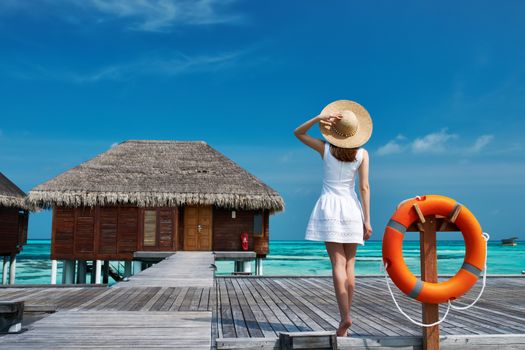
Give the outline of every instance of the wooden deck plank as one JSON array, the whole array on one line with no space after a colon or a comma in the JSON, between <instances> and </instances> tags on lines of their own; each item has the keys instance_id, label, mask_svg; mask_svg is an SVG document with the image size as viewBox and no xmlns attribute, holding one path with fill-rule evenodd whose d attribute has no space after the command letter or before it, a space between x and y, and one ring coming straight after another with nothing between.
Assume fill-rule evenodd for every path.
<instances>
[{"instance_id":1,"label":"wooden deck plank","mask_svg":"<svg viewBox=\"0 0 525 350\"><path fill-rule=\"evenodd\" d=\"M227 290L226 283L225 279L218 279L217 282L219 289L218 299L219 307L218 305L219 326L220 332L224 337L229 338L233 338L237 337L234 325L233 315Z\"/></svg>"},{"instance_id":2,"label":"wooden deck plank","mask_svg":"<svg viewBox=\"0 0 525 350\"><path fill-rule=\"evenodd\" d=\"M157 292L141 307L140 311L147 311L151 309L152 307L157 301L168 289L168 287L161 287L163 288L159 288Z\"/></svg>"},{"instance_id":3,"label":"wooden deck plank","mask_svg":"<svg viewBox=\"0 0 525 350\"><path fill-rule=\"evenodd\" d=\"M180 251L173 254L156 264L146 269L135 275L131 276L127 282L122 282L115 285L116 288L150 287L156 286L163 287L204 287L213 288L214 268L213 269L214 257L212 252L188 252Z\"/></svg>"},{"instance_id":4,"label":"wooden deck plank","mask_svg":"<svg viewBox=\"0 0 525 350\"><path fill-rule=\"evenodd\" d=\"M304 321L312 331L324 331L326 327L331 328L331 326L321 317L316 313L312 311L298 298L294 294L289 292L290 284L285 281L287 280L274 280L266 279L265 281L269 283L267 284L276 291L278 291L278 295L283 302L288 304L293 311Z\"/></svg>"},{"instance_id":5,"label":"wooden deck plank","mask_svg":"<svg viewBox=\"0 0 525 350\"><path fill-rule=\"evenodd\" d=\"M237 337L250 337L249 335L248 326L245 319L236 294L232 283L230 279L227 279L226 282L227 287L228 295L230 302L229 302L231 309L233 317L233 325L234 325Z\"/></svg>"},{"instance_id":6,"label":"wooden deck plank","mask_svg":"<svg viewBox=\"0 0 525 350\"><path fill-rule=\"evenodd\" d=\"M209 268L206 264L207 258L187 254L186 265L200 264L205 276L200 276L196 270L178 267L174 272L174 261L165 264L159 263L135 276L134 282L119 283L113 287L94 288L82 287L47 288L40 286L32 288L0 289L0 300L22 300L29 304L57 305L56 319L45 318L32 324L30 331L22 334L14 341L12 336L0 337L1 348L5 339L9 339L9 348L45 348L52 340L56 348L80 346L76 339L69 341L67 337L83 337L86 332L98 335L109 320L113 320L109 331L101 337L115 336L115 341L100 342L96 339L85 339L84 345L95 347L127 347L131 339L135 339L132 346L148 348L172 346L176 335L180 333L180 347L202 346L201 342L190 340L192 334L197 335L197 330L182 331L185 326L165 324L183 314L200 319L202 315L208 315L206 333L210 338L208 348L216 346L211 336L223 339L258 339L270 345L277 337L279 332L290 331L334 330L338 323L339 314L331 277L235 277L231 276L208 278ZM451 310L448 317L441 325L441 334L455 340L468 335L472 339L487 339L493 345L506 336L517 336L518 342L525 338L525 278L489 278L484 294L477 305L466 312ZM384 343L401 339L416 339L422 331L399 314L386 288L384 276L372 277L357 277L353 303L351 311L354 322L350 330L351 337L341 339L342 348L350 344L379 339ZM421 304L405 296L392 285L399 303L410 316L418 320L421 316ZM470 293L455 304L472 301L480 287L479 281ZM119 330L126 327L137 330L127 338L118 336ZM97 325L89 317L84 321L80 315L99 314ZM66 336L58 333L61 328L68 328ZM164 337L166 328L177 328ZM124 315L132 315L133 320L126 320ZM442 304L439 311L444 312L446 304ZM346 339L359 339L355 343ZM486 346L480 343L479 350Z\"/></svg>"},{"instance_id":7,"label":"wooden deck plank","mask_svg":"<svg viewBox=\"0 0 525 350\"><path fill-rule=\"evenodd\" d=\"M199 302L199 303L196 310L201 311L207 311L211 310L210 303L209 305L210 299L210 295L213 288L203 288Z\"/></svg>"},{"instance_id":8,"label":"wooden deck plank","mask_svg":"<svg viewBox=\"0 0 525 350\"><path fill-rule=\"evenodd\" d=\"M338 318L338 311L331 278L327 277L292 278L274 277L217 277L220 293L229 293L227 303L231 303L231 298L236 296L249 307L252 315L263 313L265 319L279 319L273 311L276 311L284 322L302 322L312 330L315 325L333 329ZM359 279L354 296L354 302L352 308L354 317L353 334L361 336L416 336L420 334L420 327L412 324L401 315L393 304L384 284L384 278L375 277ZM498 301L493 297L501 292L487 293L486 303L492 308L488 311L475 307L465 312L452 310L442 325L442 334L456 335L467 334L475 335L492 334L525 334L525 326L520 317L506 313L506 308L517 302L504 302L504 308L496 306ZM517 293L515 283L506 284L504 279L495 283L491 282L487 288L512 292L513 297L525 302L525 284L519 284L521 294ZM421 305L396 291L397 296L407 313L417 320L421 317ZM244 316L244 322L248 322L253 318L248 312L248 317ZM441 308L442 315L447 305L443 304ZM268 331L261 336L273 336ZM222 298L219 302L219 307L226 300ZM252 293L253 300L245 294ZM227 338L228 334L223 334L222 338ZM268 307L267 300L272 307Z\"/></svg>"},{"instance_id":9,"label":"wooden deck plank","mask_svg":"<svg viewBox=\"0 0 525 350\"><path fill-rule=\"evenodd\" d=\"M173 301L172 305L169 308L170 311L179 310L184 300L184 299L189 291L190 287L183 287L181 291Z\"/></svg>"},{"instance_id":10,"label":"wooden deck plank","mask_svg":"<svg viewBox=\"0 0 525 350\"><path fill-rule=\"evenodd\" d=\"M209 349L211 344L211 332L209 327L211 320L211 312L127 312L101 311L65 311L56 313L34 323L30 331L20 334L7 335L0 338L2 347L12 349L41 348L61 348L66 345L70 348L87 348L96 349L110 347L130 348L169 347L175 349Z\"/></svg>"},{"instance_id":11,"label":"wooden deck plank","mask_svg":"<svg viewBox=\"0 0 525 350\"><path fill-rule=\"evenodd\" d=\"M235 291L240 308L241 308L250 337L262 337L263 333L251 308L255 309L255 305L250 305L247 300L244 294L243 289L238 282L239 280L234 279L232 282L233 287Z\"/></svg>"},{"instance_id":12,"label":"wooden deck plank","mask_svg":"<svg viewBox=\"0 0 525 350\"><path fill-rule=\"evenodd\" d=\"M318 300L320 307L328 313L331 314L337 326L339 323L339 311L335 297L335 293L331 285L323 285L322 281L306 279L303 279L304 286L308 286L309 293L314 300ZM374 326L375 322L368 320L368 322L363 322L362 319L366 312L362 312L362 310L353 305L352 307L354 314L353 318L354 322L350 328L349 331L351 335L363 335L373 333L380 335L386 335L386 333L381 326ZM373 310L367 310L367 313L371 313Z\"/></svg>"},{"instance_id":13,"label":"wooden deck plank","mask_svg":"<svg viewBox=\"0 0 525 350\"><path fill-rule=\"evenodd\" d=\"M175 299L177 295L181 292L182 288L172 287L168 287L166 291L163 294L155 303L152 307L151 311L164 311L169 310L169 308ZM173 300L170 303L169 300ZM163 306L166 305L165 307Z\"/></svg>"},{"instance_id":14,"label":"wooden deck plank","mask_svg":"<svg viewBox=\"0 0 525 350\"><path fill-rule=\"evenodd\" d=\"M302 280L308 292L309 297L316 301L316 304L320 305L321 308L331 315L337 326L339 323L339 312L335 298L335 294L333 288L329 286L323 288L323 286L319 284L317 280L313 281L309 279ZM369 334L371 329L374 329L369 322L355 322L361 318L363 312L355 312L357 308L353 307L354 313L354 323L349 330L352 335ZM385 334L381 329L376 328L375 331L379 334Z\"/></svg>"},{"instance_id":15,"label":"wooden deck plank","mask_svg":"<svg viewBox=\"0 0 525 350\"><path fill-rule=\"evenodd\" d=\"M464 312L458 311L450 313L448 318L444 321L443 325L447 325L455 327L460 327L464 329L469 329L471 334L498 333L512 333L520 330L519 323L513 331L510 327L502 326L499 322L495 321L490 317L486 313L482 315L477 313L476 308L475 307L468 310L469 316L463 316ZM405 308L412 317L417 319L420 314L418 302L411 301L411 304L409 308ZM407 300L407 297L396 291L398 301L403 299ZM441 314L443 314L447 304L443 304L439 306L442 311ZM377 288L378 292L382 291L380 287L371 286L371 288Z\"/></svg>"},{"instance_id":16,"label":"wooden deck plank","mask_svg":"<svg viewBox=\"0 0 525 350\"><path fill-rule=\"evenodd\" d=\"M302 321L288 305L284 303L264 281L264 279L260 279L254 281L257 286L257 288L261 288L260 292L264 291L267 297L265 300L268 302L271 300L271 304L272 310L276 315L280 315L284 316L281 322L284 325L288 332L305 331L309 331L312 329Z\"/></svg>"},{"instance_id":17,"label":"wooden deck plank","mask_svg":"<svg viewBox=\"0 0 525 350\"><path fill-rule=\"evenodd\" d=\"M256 336L274 337L278 335L273 329L271 325L271 322L265 314L261 307L265 303L255 299L248 286L246 279L236 279L237 284L238 283L240 291L244 294L244 298L251 309L254 319L257 323L261 333ZM253 337L255 336L250 332L251 336Z\"/></svg>"},{"instance_id":18,"label":"wooden deck plank","mask_svg":"<svg viewBox=\"0 0 525 350\"><path fill-rule=\"evenodd\" d=\"M268 324L276 335L280 332L285 332L287 331L286 327L282 324L280 319L274 312L271 307L267 302L264 293L260 293L253 284L253 280L247 279L241 279L253 297L259 309L263 312ZM268 335L271 336L271 334Z\"/></svg>"},{"instance_id":19,"label":"wooden deck plank","mask_svg":"<svg viewBox=\"0 0 525 350\"><path fill-rule=\"evenodd\" d=\"M188 291L185 296L179 308L179 310L184 311L189 311L192 300L194 297L195 293L198 293L198 289L195 287L189 287Z\"/></svg>"}]
</instances>

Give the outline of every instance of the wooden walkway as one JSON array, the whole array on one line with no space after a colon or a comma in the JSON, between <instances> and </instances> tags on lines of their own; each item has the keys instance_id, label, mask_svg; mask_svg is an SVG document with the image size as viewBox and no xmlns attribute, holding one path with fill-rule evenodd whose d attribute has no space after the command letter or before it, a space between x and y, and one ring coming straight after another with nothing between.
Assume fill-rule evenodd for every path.
<instances>
[{"instance_id":1,"label":"wooden walkway","mask_svg":"<svg viewBox=\"0 0 525 350\"><path fill-rule=\"evenodd\" d=\"M58 311L26 326L29 330L23 334L0 336L0 348L12 349L83 348L139 348L230 349L254 348L261 349L278 349L277 338L280 332L333 331L338 323L338 312L331 277L213 277L212 253L182 254L178 253L134 276L129 282L122 282L112 287L70 287L0 288L0 301L25 301L27 306L55 307ZM486 349L525 348L525 278L519 277L501 278L489 277L485 293L476 306L465 312L452 310L441 328L442 349L455 349L464 347ZM401 349L419 349L421 345L421 330L398 313L386 289L384 278L361 276L356 279L356 289L352 311L354 323L350 330L350 337L339 337L338 342L339 349L383 349L394 347ZM394 287L397 298L404 309L415 319L419 319L422 305L404 296ZM477 295L480 287L479 283L462 301L467 302Z\"/></svg>"},{"instance_id":2,"label":"wooden walkway","mask_svg":"<svg viewBox=\"0 0 525 350\"><path fill-rule=\"evenodd\" d=\"M42 309L53 306L59 311L77 310L86 311L94 310L107 311L211 311L215 295L212 288L194 287L157 287L113 288L18 288L0 289L0 301L24 301L27 306L38 306Z\"/></svg>"},{"instance_id":3,"label":"wooden walkway","mask_svg":"<svg viewBox=\"0 0 525 350\"><path fill-rule=\"evenodd\" d=\"M211 317L211 312L148 312L128 311L124 312L106 311L62 311L37 321L30 331L16 335L6 335L0 339L0 347L7 349L84 349L88 348L97 349L128 349L132 348L149 349L159 348L182 349L210 349L209 333L201 331L209 328Z\"/></svg>"},{"instance_id":4,"label":"wooden walkway","mask_svg":"<svg viewBox=\"0 0 525 350\"><path fill-rule=\"evenodd\" d=\"M235 343L272 349L280 332L333 331L338 325L338 311L331 277L325 277L282 277L217 277L216 299L218 304L217 333L217 348L236 348ZM516 335L520 346L525 347L525 278L489 278L483 296L474 307L466 311L451 310L446 320L441 324L441 334L450 339L459 339L466 335L469 341L490 335L495 335L492 340L501 349L501 341L510 339L510 335ZM352 313L353 322L348 339L340 339L340 345L366 346L361 340L394 339L405 339L407 344L420 345L421 329L399 314L386 288L384 277L357 277ZM421 305L402 295L394 286L396 296L403 308L413 319L421 320ZM481 282L463 298L461 302L469 302L475 297L481 286ZM442 316L446 305L440 305L440 311ZM251 343L245 338L253 338Z\"/></svg>"},{"instance_id":5,"label":"wooden walkway","mask_svg":"<svg viewBox=\"0 0 525 350\"><path fill-rule=\"evenodd\" d=\"M58 312L27 325L28 331L21 334L6 335L0 338L0 348L13 349L75 349L80 348L103 349L127 349L134 348L147 349L160 348L183 349L209 349L212 345L211 331L213 305L215 305L213 257L211 252L205 253L177 253L134 276L127 282L118 283L111 288L103 287L0 288L0 301L23 301L34 309L42 309L55 307Z\"/></svg>"},{"instance_id":6,"label":"wooden walkway","mask_svg":"<svg viewBox=\"0 0 525 350\"><path fill-rule=\"evenodd\" d=\"M137 287L152 286L175 287L213 287L214 275L214 256L212 252L185 252L181 251L174 254L136 275L131 277L129 281L116 284L115 287Z\"/></svg>"}]
</instances>

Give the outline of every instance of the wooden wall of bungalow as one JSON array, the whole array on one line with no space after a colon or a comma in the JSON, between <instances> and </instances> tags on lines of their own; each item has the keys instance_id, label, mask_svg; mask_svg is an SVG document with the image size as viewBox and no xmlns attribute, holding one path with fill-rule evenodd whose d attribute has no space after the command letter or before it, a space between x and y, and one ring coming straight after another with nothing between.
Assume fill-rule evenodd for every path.
<instances>
[{"instance_id":1,"label":"wooden wall of bungalow","mask_svg":"<svg viewBox=\"0 0 525 350\"><path fill-rule=\"evenodd\" d=\"M29 215L27 210L11 207L6 207L0 206L0 255L7 255L18 254L22 249L23 245L25 245L27 241L28 215Z\"/></svg>"},{"instance_id":2,"label":"wooden wall of bungalow","mask_svg":"<svg viewBox=\"0 0 525 350\"><path fill-rule=\"evenodd\" d=\"M242 251L240 236L242 232L248 232L250 251L255 251L258 257L265 257L269 251L269 210L235 210L209 206L198 206L151 208L142 208L131 206L120 206L100 207L75 208L55 207L53 211L51 258L59 260L77 259L82 260L132 260L134 251L168 251L189 250Z\"/></svg>"}]
</instances>

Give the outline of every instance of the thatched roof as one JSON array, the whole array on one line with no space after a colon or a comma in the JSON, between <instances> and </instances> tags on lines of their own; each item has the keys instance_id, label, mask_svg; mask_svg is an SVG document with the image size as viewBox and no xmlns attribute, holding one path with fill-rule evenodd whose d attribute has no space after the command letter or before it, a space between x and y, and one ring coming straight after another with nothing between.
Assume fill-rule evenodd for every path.
<instances>
[{"instance_id":1,"label":"thatched roof","mask_svg":"<svg viewBox=\"0 0 525 350\"><path fill-rule=\"evenodd\" d=\"M25 209L29 209L28 208L25 201L26 194L17 186L2 173L0 171L0 206L7 207L13 207Z\"/></svg>"},{"instance_id":2,"label":"thatched roof","mask_svg":"<svg viewBox=\"0 0 525 350\"><path fill-rule=\"evenodd\" d=\"M228 158L202 141L161 141L131 140L119 144L90 160L36 187L29 192L28 200L31 204L45 208L56 206L65 206L72 207L123 204L154 207L205 204L211 204L221 207L243 209L268 209L273 212L284 210L284 201L278 193Z\"/></svg>"}]
</instances>

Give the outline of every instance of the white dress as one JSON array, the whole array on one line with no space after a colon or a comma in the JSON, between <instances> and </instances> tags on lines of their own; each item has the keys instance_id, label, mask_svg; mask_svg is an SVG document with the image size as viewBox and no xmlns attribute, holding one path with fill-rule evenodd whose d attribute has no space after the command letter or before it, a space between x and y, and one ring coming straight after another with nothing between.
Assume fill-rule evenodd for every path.
<instances>
[{"instance_id":1,"label":"white dress","mask_svg":"<svg viewBox=\"0 0 525 350\"><path fill-rule=\"evenodd\" d=\"M313 209L307 226L305 238L307 240L323 241L343 243L357 243L364 246L363 233L363 211L355 190L355 183L357 172L363 158L363 150L361 147L357 152L355 162L342 162L335 158L330 152L329 147L329 143L325 141L323 159L324 171L322 192Z\"/></svg>"}]
</instances>

